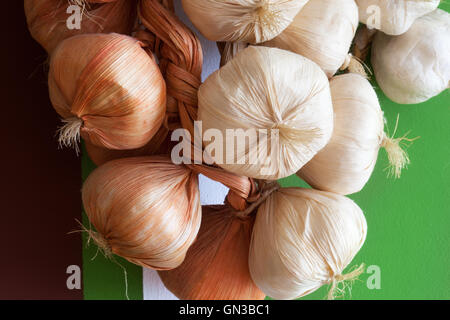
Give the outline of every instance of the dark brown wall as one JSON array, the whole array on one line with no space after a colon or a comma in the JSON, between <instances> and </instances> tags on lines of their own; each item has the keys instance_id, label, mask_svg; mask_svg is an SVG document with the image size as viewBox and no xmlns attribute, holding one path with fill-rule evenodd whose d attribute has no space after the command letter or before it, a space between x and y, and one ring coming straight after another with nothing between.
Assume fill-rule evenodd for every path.
<instances>
[{"instance_id":1,"label":"dark brown wall","mask_svg":"<svg viewBox=\"0 0 450 320\"><path fill-rule=\"evenodd\" d=\"M72 150L58 150L54 132L60 121L51 106L48 97L45 68L46 54L30 37L26 28L22 1L15 0L2 2L1 33L2 48L0 52L2 68L0 75L1 89L1 175L0 264L0 299L82 299L82 290L67 290L66 285L66 267L73 264L81 266L81 242L80 235L66 235L76 227L75 218L81 219L81 203L80 199L81 177L81 163Z\"/></svg>"}]
</instances>

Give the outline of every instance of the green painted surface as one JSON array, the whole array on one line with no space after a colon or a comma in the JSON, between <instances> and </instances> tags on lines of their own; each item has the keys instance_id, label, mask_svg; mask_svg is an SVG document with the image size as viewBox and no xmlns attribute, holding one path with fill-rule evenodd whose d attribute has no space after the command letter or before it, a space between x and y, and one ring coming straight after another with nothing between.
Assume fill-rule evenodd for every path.
<instances>
[{"instance_id":1,"label":"green painted surface","mask_svg":"<svg viewBox=\"0 0 450 320\"><path fill-rule=\"evenodd\" d=\"M122 300L126 299L126 280L128 283L128 295L131 300L143 300L143 292L142 268L132 264L123 259L116 256L114 257L115 261L108 260L99 251L97 254L97 247L92 243L87 247L88 234L83 234L83 283L84 299L89 300L101 300L105 299L112 300ZM91 172L94 170L95 166L90 160L83 147L82 166L82 170L83 182ZM83 211L83 223L88 228L89 224L88 218ZM126 269L127 275L126 279L122 267Z\"/></svg>"}]
</instances>

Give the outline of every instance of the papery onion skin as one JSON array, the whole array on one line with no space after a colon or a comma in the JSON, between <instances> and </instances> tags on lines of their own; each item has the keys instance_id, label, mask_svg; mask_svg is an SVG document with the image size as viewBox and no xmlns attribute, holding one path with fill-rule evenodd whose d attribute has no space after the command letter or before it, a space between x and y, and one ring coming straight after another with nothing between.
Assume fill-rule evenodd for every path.
<instances>
[{"instance_id":1,"label":"papery onion skin","mask_svg":"<svg viewBox=\"0 0 450 320\"><path fill-rule=\"evenodd\" d=\"M133 38L124 35L114 34L92 34L75 36L64 41L55 51L50 62L49 83L50 98L53 106L60 116L67 121L79 121L81 137L99 147L117 150L127 150L140 148L147 144L160 128L165 116L166 104L166 89L165 82L157 64L142 48L140 42Z\"/></svg>"},{"instance_id":2,"label":"papery onion skin","mask_svg":"<svg viewBox=\"0 0 450 320\"><path fill-rule=\"evenodd\" d=\"M359 192L365 186L373 172L384 137L384 118L377 95L369 81L360 75L350 73L336 76L329 81L333 100L334 116L334 130L330 142L308 163L297 174L310 185L317 189L345 195Z\"/></svg>"},{"instance_id":3,"label":"papery onion skin","mask_svg":"<svg viewBox=\"0 0 450 320\"><path fill-rule=\"evenodd\" d=\"M251 46L240 52L228 63L209 77L199 89L199 118L202 122L203 130L214 129L219 130L223 137L223 160L216 155L212 155L218 166L236 174L253 178L272 180L286 177L295 173L326 145L331 136L333 125L333 112L328 79L323 71L313 62L299 55L275 48ZM235 150L231 150L231 138L226 138L229 129L238 135L238 130L249 131L258 134L259 128L268 134L256 142L246 143L245 148L239 151L235 142ZM232 162L224 158L233 154L237 157ZM277 132L279 136L279 150L276 143L277 139L272 134Z\"/></svg>"},{"instance_id":4,"label":"papery onion skin","mask_svg":"<svg viewBox=\"0 0 450 320\"><path fill-rule=\"evenodd\" d=\"M310 294L322 286L333 282L335 276L339 276L351 261L362 246L365 240L367 231L367 224L361 209L351 200L345 197L331 193L301 188L285 188L274 193L259 207L253 231L249 259L250 272L253 279L260 289L269 296L276 299L294 299Z\"/></svg>"},{"instance_id":5,"label":"papery onion skin","mask_svg":"<svg viewBox=\"0 0 450 320\"><path fill-rule=\"evenodd\" d=\"M438 9L416 20L410 29L405 33L399 36L389 36L382 33L377 33L372 46L372 63L377 83L389 99L400 104L415 104L424 102L446 90L450 84L450 14L442 10Z\"/></svg>"},{"instance_id":6,"label":"papery onion skin","mask_svg":"<svg viewBox=\"0 0 450 320\"><path fill-rule=\"evenodd\" d=\"M254 0L182 0L184 10L192 22L201 33L208 39L214 41L237 41L248 42L254 44L269 40L283 31L292 21L292 20L299 11L309 0L264 0L260 1Z\"/></svg>"},{"instance_id":7,"label":"papery onion skin","mask_svg":"<svg viewBox=\"0 0 450 320\"><path fill-rule=\"evenodd\" d=\"M250 276L248 266L248 254L254 217L238 218L230 207L222 206L203 206L202 211L202 224L196 241L190 248L182 265L175 269L168 271L160 271L159 275L167 288L180 299L185 300L261 300L265 298L265 294L260 291L253 282Z\"/></svg>"},{"instance_id":8,"label":"papery onion skin","mask_svg":"<svg viewBox=\"0 0 450 320\"><path fill-rule=\"evenodd\" d=\"M33 38L42 45L50 55L61 41L75 35L90 33L108 33L113 32L125 34L130 34L134 25L136 17L136 0L88 1L102 4L97 7L93 8L86 7L81 22L81 28L70 30L67 26L67 20L71 15L66 12L71 3L66 0L24 0L24 6L28 27Z\"/></svg>"},{"instance_id":9,"label":"papery onion skin","mask_svg":"<svg viewBox=\"0 0 450 320\"><path fill-rule=\"evenodd\" d=\"M378 29L384 33L390 35L399 35L404 33L409 30L409 29L416 19L431 12L437 8L441 0L355 0L359 9L359 19L361 23L366 24L370 27ZM377 24L379 21L379 27Z\"/></svg>"},{"instance_id":10,"label":"papery onion skin","mask_svg":"<svg viewBox=\"0 0 450 320\"><path fill-rule=\"evenodd\" d=\"M172 164L170 159L165 157L138 157L111 161L96 169L88 178L84 184L82 192L83 204L89 220L107 245L109 251L141 266L161 270L168 270L178 267L183 261L187 251L196 238L201 222L201 209L198 186L198 176L185 167Z\"/></svg>"},{"instance_id":11,"label":"papery onion skin","mask_svg":"<svg viewBox=\"0 0 450 320\"><path fill-rule=\"evenodd\" d=\"M310 0L300 12L296 16L291 24L279 35L270 41L263 43L264 46L276 47L299 54L315 62L324 70L328 77L332 77L344 63L357 29L358 25L358 9L354 0Z\"/></svg>"}]
</instances>

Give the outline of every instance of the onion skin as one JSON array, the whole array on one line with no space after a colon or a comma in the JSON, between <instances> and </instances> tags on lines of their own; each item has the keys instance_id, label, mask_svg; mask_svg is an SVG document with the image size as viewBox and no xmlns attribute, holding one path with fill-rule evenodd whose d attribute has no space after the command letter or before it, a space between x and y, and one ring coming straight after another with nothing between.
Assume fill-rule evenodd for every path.
<instances>
[{"instance_id":1,"label":"onion skin","mask_svg":"<svg viewBox=\"0 0 450 320\"><path fill-rule=\"evenodd\" d=\"M60 142L65 146L77 145L76 135L80 134L82 138L99 147L116 150L129 150L141 148L147 144L159 130L164 120L166 109L166 85L158 65L146 52L139 41L128 36L113 33L113 34L98 34L80 35L67 39L60 44L53 54L50 62L49 83L50 98L55 111L63 118L66 123L60 133ZM78 132L66 131L72 123L79 123ZM81 53L78 48L84 48Z\"/></svg>"},{"instance_id":2,"label":"onion skin","mask_svg":"<svg viewBox=\"0 0 450 320\"><path fill-rule=\"evenodd\" d=\"M138 157L111 161L96 169L88 178L84 184L82 191L83 204L88 218L97 231L95 239L102 239L96 242L103 250L120 256L135 264L145 267L160 270L168 270L178 267L183 261L187 251L195 240L201 223L201 209L198 185L198 176L186 167L174 165L168 157Z\"/></svg>"},{"instance_id":3,"label":"onion skin","mask_svg":"<svg viewBox=\"0 0 450 320\"><path fill-rule=\"evenodd\" d=\"M258 289L251 279L248 267L248 255L250 240L254 219L250 217L241 219L235 216L232 209L224 206L203 206L203 212L202 225L199 232L197 240L189 250L183 263L180 267L169 271L159 271L159 275L167 288L180 299L187 300L261 300L265 298L264 293Z\"/></svg>"},{"instance_id":4,"label":"onion skin","mask_svg":"<svg viewBox=\"0 0 450 320\"><path fill-rule=\"evenodd\" d=\"M136 17L136 0L104 0L88 1L97 3L97 6L91 9L85 8L86 12L81 22L81 28L72 30L68 29L66 22L70 15L66 11L69 4L66 0L24 0L24 6L28 27L33 38L42 45L50 55L58 45L63 40L78 34L97 33L108 33L113 32L125 34L130 34L134 25Z\"/></svg>"}]
</instances>

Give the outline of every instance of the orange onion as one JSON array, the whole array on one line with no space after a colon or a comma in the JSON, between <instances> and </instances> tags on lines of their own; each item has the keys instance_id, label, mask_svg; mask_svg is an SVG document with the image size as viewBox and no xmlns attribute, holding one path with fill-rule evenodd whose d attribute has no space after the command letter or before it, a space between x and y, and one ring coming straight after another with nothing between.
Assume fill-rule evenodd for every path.
<instances>
[{"instance_id":1,"label":"orange onion","mask_svg":"<svg viewBox=\"0 0 450 320\"><path fill-rule=\"evenodd\" d=\"M264 300L265 294L258 289L251 278L248 265L248 258L251 235L254 221L254 217L250 216L242 217L238 216L230 206L202 206L202 224L196 241L190 248L183 263L178 268L168 271L159 271L160 277L167 288L177 297L184 300Z\"/></svg>"},{"instance_id":2,"label":"orange onion","mask_svg":"<svg viewBox=\"0 0 450 320\"><path fill-rule=\"evenodd\" d=\"M59 43L65 39L78 34L95 33L106 33L115 32L125 34L130 34L134 25L136 18L136 0L92 0L88 1L82 0L24 0L24 6L28 27L33 38L43 46L48 53L52 53ZM71 4L79 4L82 15L79 29L68 29L67 22L71 15L71 13L66 12Z\"/></svg>"},{"instance_id":3,"label":"orange onion","mask_svg":"<svg viewBox=\"0 0 450 320\"><path fill-rule=\"evenodd\" d=\"M187 251L196 238L201 222L201 209L198 186L198 175L186 167L174 165L168 157L137 157L111 161L96 169L87 179L82 190L82 197L85 210L90 221L97 231L90 231L91 236L107 255L116 254L138 265L160 270L166 270L178 267L183 261Z\"/></svg>"},{"instance_id":4,"label":"orange onion","mask_svg":"<svg viewBox=\"0 0 450 320\"><path fill-rule=\"evenodd\" d=\"M140 148L146 145L157 132L164 120L166 107L166 90L165 83L157 64L142 47L142 43L128 36L116 34L90 34L76 36L65 40L55 51L50 61L49 84L50 97L54 108L63 119L64 125L60 130L59 142L63 146L78 146L80 136L95 146L117 150L128 150Z\"/></svg>"}]
</instances>

